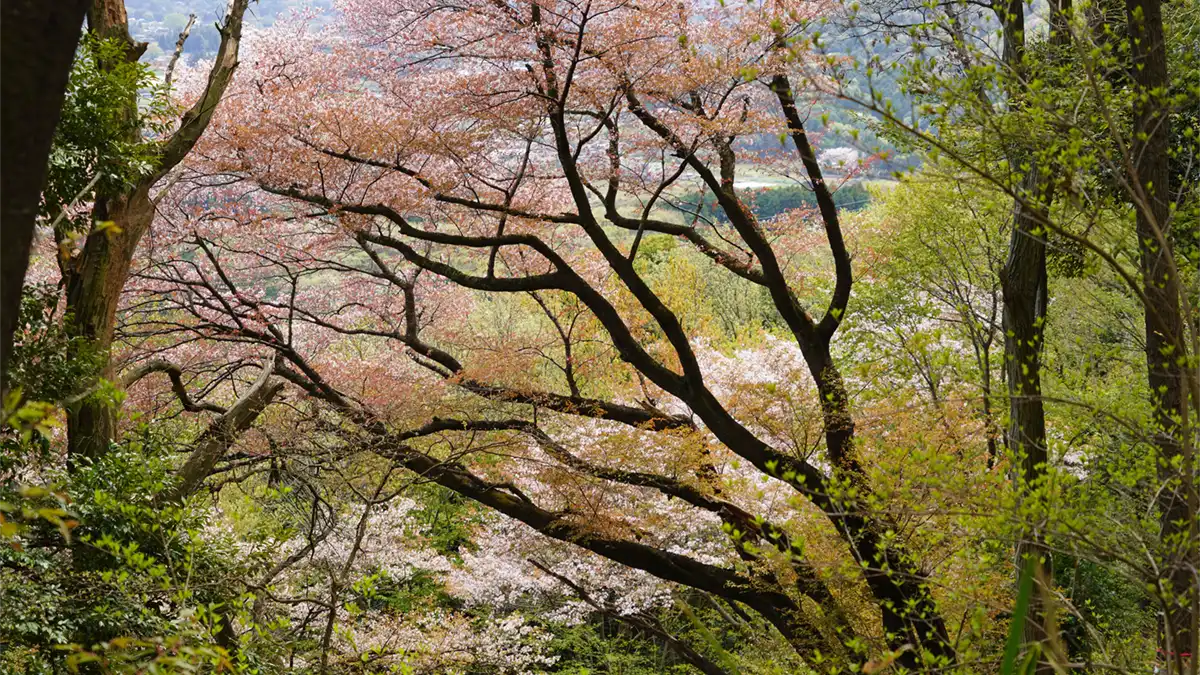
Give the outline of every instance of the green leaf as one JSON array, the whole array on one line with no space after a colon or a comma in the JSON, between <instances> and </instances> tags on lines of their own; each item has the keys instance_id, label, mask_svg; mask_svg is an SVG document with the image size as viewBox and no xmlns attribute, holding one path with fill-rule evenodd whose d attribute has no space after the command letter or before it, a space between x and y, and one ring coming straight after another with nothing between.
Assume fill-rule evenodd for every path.
<instances>
[{"instance_id":1,"label":"green leaf","mask_svg":"<svg viewBox=\"0 0 1200 675\"><path fill-rule=\"evenodd\" d=\"M1026 563L1026 568L1021 576L1019 588L1009 633L1000 670L1001 675L1016 675L1024 669L1019 670L1017 666L1017 659L1020 653L1023 638L1024 626L1029 610L1033 587L1033 578L1036 572L1037 558L1031 555Z\"/></svg>"}]
</instances>

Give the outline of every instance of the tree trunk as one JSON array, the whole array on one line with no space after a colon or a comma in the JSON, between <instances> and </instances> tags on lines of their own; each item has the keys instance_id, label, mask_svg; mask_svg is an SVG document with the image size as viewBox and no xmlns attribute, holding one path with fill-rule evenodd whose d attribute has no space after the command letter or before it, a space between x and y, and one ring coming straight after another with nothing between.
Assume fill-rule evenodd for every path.
<instances>
[{"instance_id":1,"label":"tree trunk","mask_svg":"<svg viewBox=\"0 0 1200 675\"><path fill-rule=\"evenodd\" d=\"M93 212L95 223L112 223L88 235L82 252L70 261L66 277L68 310L73 314L70 329L73 335L86 338L89 343L88 349L97 351L102 364L101 378L116 380L110 353L113 340L116 312L137 245L154 220L154 205L149 196L151 187L184 159L204 133L237 68L243 17L249 0L232 0L220 29L221 42L204 91L195 103L181 116L179 129L161 143L158 167L129 190L120 194L98 195ZM71 457L95 457L104 453L115 434L116 412L111 405L95 400L83 400L68 411L68 450ZM126 60L136 61L146 49L146 43L135 42L129 33L124 0L93 0L88 16L89 30L102 37L119 39L126 44ZM136 100L129 102L129 115L135 115Z\"/></svg>"},{"instance_id":2,"label":"tree trunk","mask_svg":"<svg viewBox=\"0 0 1200 675\"><path fill-rule=\"evenodd\" d=\"M126 44L126 58L131 62L138 60L148 47L148 43L139 43L133 40L128 28L128 21L125 0L92 0L87 12L87 17L89 29L93 34L106 39L118 39Z\"/></svg>"},{"instance_id":3,"label":"tree trunk","mask_svg":"<svg viewBox=\"0 0 1200 675\"><path fill-rule=\"evenodd\" d=\"M133 191L121 194L97 194L91 220L96 225L106 224L87 236L83 250L70 261L64 274L69 322L67 328L71 336L85 338L88 355L99 360L99 377L112 381L116 380L110 353L114 332L116 311L137 244L152 220L153 207L148 198L149 184L140 183ZM116 432L116 412L111 403L89 396L71 406L67 411L68 455L72 463L78 458L96 458L105 453ZM87 11L88 31L99 38L118 40L125 45L124 59L129 62L138 61L147 44L134 42L129 32L124 0L93 0ZM137 101L132 97L126 104L125 115L137 115ZM101 63L99 67L107 69L117 64ZM133 131L130 140L136 142L138 133Z\"/></svg>"},{"instance_id":4,"label":"tree trunk","mask_svg":"<svg viewBox=\"0 0 1200 675\"><path fill-rule=\"evenodd\" d=\"M1035 494L1047 468L1046 425L1040 378L1041 357L1048 301L1048 280L1045 237L1053 191L1039 163L1032 157L1014 206L1013 225L1008 257L1002 272L1003 329L1005 334L1005 377L1009 398L1009 422L1004 441L1013 460L1012 472L1015 490L1020 502ZM1043 656L1048 652L1050 634L1056 627L1047 625L1049 615L1043 585L1053 583L1053 559L1036 522L1023 533L1015 548L1016 588L1022 587L1026 573L1033 575L1033 591L1023 625L1024 646L1039 645ZM1008 68L1014 108L1022 106L1025 92L1025 22L1021 3L1009 2L1000 19L1004 29L1004 59ZM1050 45L1064 47L1070 42L1068 19L1071 8L1071 0L1052 1ZM1055 671L1047 658L1037 658L1036 674L1047 675Z\"/></svg>"},{"instance_id":5,"label":"tree trunk","mask_svg":"<svg viewBox=\"0 0 1200 675\"><path fill-rule=\"evenodd\" d=\"M116 312L138 242L151 225L154 209L148 195L149 185L141 185L132 194L98 199L94 211L95 221L112 221L112 225L89 235L82 251L73 262L67 281L67 306L71 319L71 334L88 339L88 349L98 353L102 364L101 377L114 381L115 374L109 353L113 342ZM110 404L89 397L68 409L68 450L71 457L95 458L103 454L114 437L116 428L116 412Z\"/></svg>"},{"instance_id":6,"label":"tree trunk","mask_svg":"<svg viewBox=\"0 0 1200 675\"><path fill-rule=\"evenodd\" d=\"M3 150L0 171L0 337L0 393L8 389L8 365L41 192L44 186L52 137L60 115L70 69L87 5L86 0L4 0L0 13L6 31L0 52L0 98L3 102L0 124Z\"/></svg>"},{"instance_id":7,"label":"tree trunk","mask_svg":"<svg viewBox=\"0 0 1200 675\"><path fill-rule=\"evenodd\" d=\"M1170 552L1165 576L1169 584L1162 648L1167 653L1170 672L1181 672L1185 666L1180 654L1196 652L1195 604L1196 600L1196 559L1194 485L1190 453L1185 453L1188 430L1183 422L1187 419L1186 374L1186 341L1171 234L1171 183L1169 147L1170 119L1166 99L1169 80L1160 0L1128 0L1126 6L1134 61L1130 71L1138 89L1130 166L1143 285L1148 381L1153 406L1160 479L1159 504L1163 538Z\"/></svg>"},{"instance_id":8,"label":"tree trunk","mask_svg":"<svg viewBox=\"0 0 1200 675\"><path fill-rule=\"evenodd\" d=\"M1039 482L1045 474L1047 461L1045 414L1040 379L1040 362L1047 305L1047 281L1046 252L1043 228L1044 215L1022 199L1016 205L1008 259L1003 270L1003 326L1005 334L1005 365L1010 414L1005 443L1013 460L1012 472L1015 490L1020 500L1037 491ZM1046 611L1039 583L1052 579L1052 558L1035 523L1032 530L1025 532L1016 547L1017 587L1021 586L1024 575L1032 572L1035 583L1024 625L1024 641L1026 645L1045 644L1048 637L1045 624ZM1036 195L1042 180L1035 165L1026 177L1026 195ZM1040 674L1053 672L1048 663L1040 661L1036 672ZM1031 568L1026 561L1032 557L1037 563Z\"/></svg>"}]
</instances>

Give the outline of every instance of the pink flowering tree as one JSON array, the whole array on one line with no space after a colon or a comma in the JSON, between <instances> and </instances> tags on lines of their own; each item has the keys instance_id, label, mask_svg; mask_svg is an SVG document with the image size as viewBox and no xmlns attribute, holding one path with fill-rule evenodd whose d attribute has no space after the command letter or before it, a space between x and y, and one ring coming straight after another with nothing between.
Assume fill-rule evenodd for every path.
<instances>
[{"instance_id":1,"label":"pink flowering tree","mask_svg":"<svg viewBox=\"0 0 1200 675\"><path fill-rule=\"evenodd\" d=\"M959 657L947 616L944 587L966 571L935 551L928 528L896 517L886 478L869 463L871 446L890 439L872 422L865 438L834 348L854 286L850 245L805 122L813 104L793 79L804 58L782 47L796 30L826 9L820 3L783 0L724 7L701 3L630 2L344 1L340 25L314 33L299 15L251 38L237 82L160 210L163 222L137 272L120 332L152 353L184 354L202 344L210 373L268 359L322 435L464 496L537 534L518 554L535 560L523 573L572 593L581 603L625 582L588 580L562 551L584 549L592 559L756 613L811 664L861 665L879 657L910 668L951 667ZM738 184L743 139L767 135L784 142L789 170L802 174L816 196L817 210L760 222ZM731 358L710 344L698 294L700 272L766 299L785 337ZM653 269L652 248L665 240L687 252L687 268ZM595 605L628 617L656 600L627 591ZM685 188L708 193L724 217L719 223L676 199Z\"/></svg>"}]
</instances>

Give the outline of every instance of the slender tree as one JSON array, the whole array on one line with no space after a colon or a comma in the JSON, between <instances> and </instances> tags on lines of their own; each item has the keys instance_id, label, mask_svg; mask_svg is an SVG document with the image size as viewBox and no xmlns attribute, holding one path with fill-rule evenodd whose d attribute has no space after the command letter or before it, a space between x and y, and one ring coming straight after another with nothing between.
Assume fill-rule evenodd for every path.
<instances>
[{"instance_id":1,"label":"slender tree","mask_svg":"<svg viewBox=\"0 0 1200 675\"><path fill-rule=\"evenodd\" d=\"M1134 122L1124 161L1130 196L1135 207L1144 314L1146 363L1158 452L1157 462L1163 487L1158 495L1164 539L1170 550L1165 596L1172 599L1164 611L1163 647L1175 672L1186 672L1185 654L1191 654L1191 672L1195 672L1200 601L1197 595L1197 529L1198 508L1194 473L1195 409L1198 404L1195 327L1189 331L1184 318L1180 271L1174 249L1170 134L1171 114L1170 89L1162 5L1158 0L1128 0L1125 5L1132 60L1129 71L1134 82Z\"/></svg>"},{"instance_id":2,"label":"slender tree","mask_svg":"<svg viewBox=\"0 0 1200 675\"><path fill-rule=\"evenodd\" d=\"M1049 296L1047 262L1048 213L1054 202L1052 170L1027 152L1017 151L1010 161L1016 166L1028 167L1019 196L1014 200L1013 221L1008 258L1002 271L1003 327L1005 338L1005 366L1009 400L1009 416L1006 443L1014 458L1013 472L1018 494L1036 494L1042 490L1050 459L1047 447L1046 424L1041 374ZM1025 644L1048 644L1046 599L1053 574L1053 557L1044 540L1044 533L1036 530L1024 534L1016 548L1017 588L1025 583L1024 577L1031 574L1037 591L1032 595L1024 629ZM1004 34L1003 62L1008 71L1010 106L1025 106L1030 78L1027 60L1025 6L1017 1L996 9ZM1069 20L1070 0L1055 1L1051 14L1051 45L1060 48L1070 43ZM1039 659L1037 673L1044 675L1054 672L1048 660Z\"/></svg>"}]
</instances>

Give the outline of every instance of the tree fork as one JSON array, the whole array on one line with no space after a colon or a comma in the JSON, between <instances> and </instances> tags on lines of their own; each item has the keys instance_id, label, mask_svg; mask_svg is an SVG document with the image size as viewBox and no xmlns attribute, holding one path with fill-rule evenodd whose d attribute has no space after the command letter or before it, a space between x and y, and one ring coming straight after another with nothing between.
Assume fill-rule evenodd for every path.
<instances>
[{"instance_id":1,"label":"tree fork","mask_svg":"<svg viewBox=\"0 0 1200 675\"><path fill-rule=\"evenodd\" d=\"M155 204L150 195L151 188L186 157L205 130L237 67L243 17L250 0L233 0L221 30L221 43L205 88L198 101L182 115L179 128L162 143L157 167L129 190L116 194L96 194L93 221L107 224L89 234L80 253L67 262L64 281L67 289L67 308L73 319L67 328L73 335L84 338L90 343L88 348L99 354L102 366L100 376L115 381L115 368L110 355L114 334L117 310L137 246L154 221ZM116 410L108 403L88 397L68 409L68 456L93 458L103 455L116 434ZM126 46L126 58L132 62L138 60L146 48L146 43L136 43L130 35L124 0L94 0L87 14L89 31L98 37L121 40ZM137 101L129 101L127 115L137 115Z\"/></svg>"}]
</instances>

